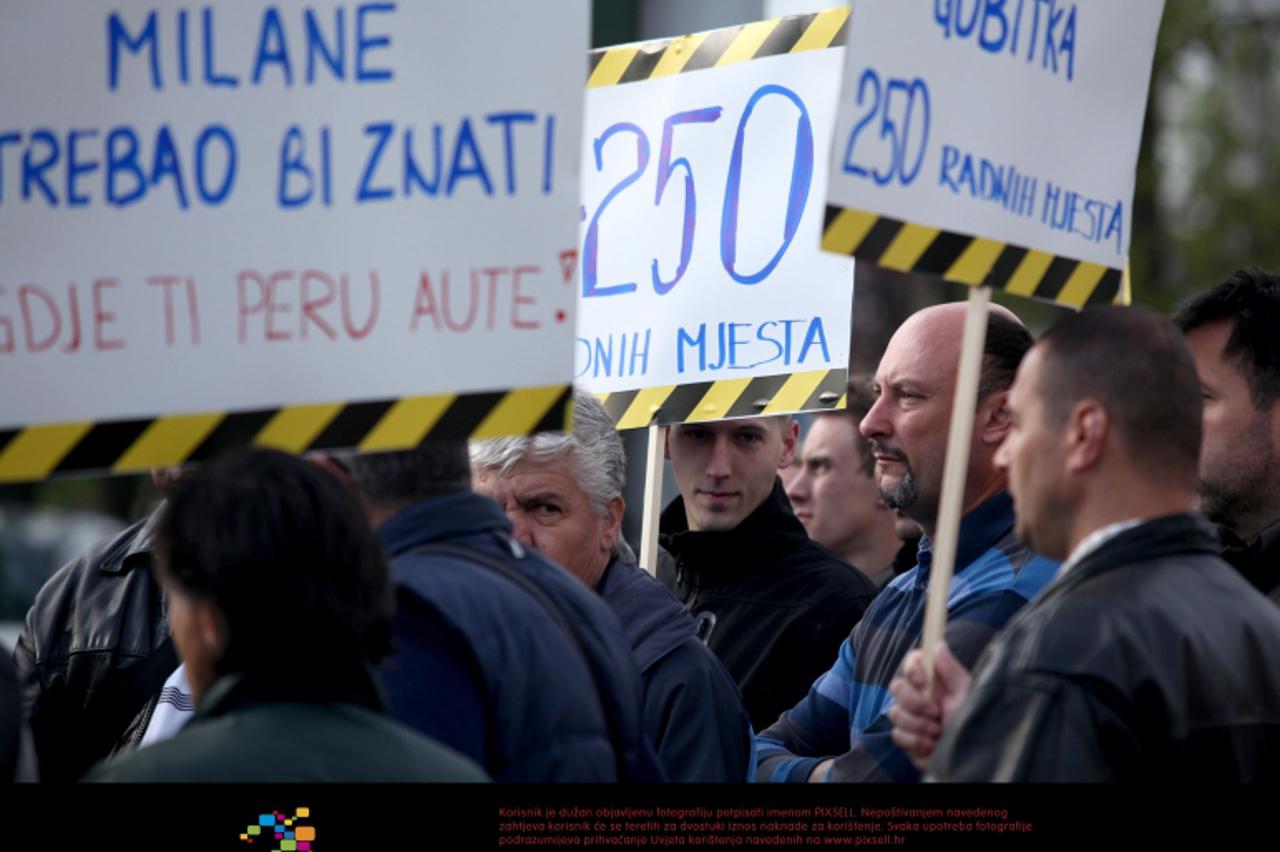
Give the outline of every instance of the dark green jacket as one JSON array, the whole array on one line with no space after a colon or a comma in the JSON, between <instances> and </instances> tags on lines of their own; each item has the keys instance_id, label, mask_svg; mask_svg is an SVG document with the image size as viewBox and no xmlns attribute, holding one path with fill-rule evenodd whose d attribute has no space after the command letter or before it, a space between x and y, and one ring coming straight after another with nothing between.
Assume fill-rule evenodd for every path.
<instances>
[{"instance_id":1,"label":"dark green jacket","mask_svg":"<svg viewBox=\"0 0 1280 852\"><path fill-rule=\"evenodd\" d=\"M475 782L488 780L482 769L470 759L384 716L381 692L368 669L327 672L312 678L288 671L275 675L234 674L221 678L208 691L188 726L172 739L97 764L83 780L94 782Z\"/></svg>"}]
</instances>

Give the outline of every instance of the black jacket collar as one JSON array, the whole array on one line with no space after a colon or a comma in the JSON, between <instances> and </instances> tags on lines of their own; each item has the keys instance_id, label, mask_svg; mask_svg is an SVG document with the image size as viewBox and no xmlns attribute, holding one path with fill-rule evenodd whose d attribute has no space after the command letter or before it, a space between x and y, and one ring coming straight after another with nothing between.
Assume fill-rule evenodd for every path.
<instances>
[{"instance_id":1,"label":"black jacket collar","mask_svg":"<svg viewBox=\"0 0 1280 852\"><path fill-rule=\"evenodd\" d=\"M285 671L254 670L224 675L213 684L202 698L192 722L224 716L243 708L267 703L354 704L381 713L387 704L376 675L368 664L362 661L330 662L312 664L290 664Z\"/></svg>"},{"instance_id":2,"label":"black jacket collar","mask_svg":"<svg viewBox=\"0 0 1280 852\"><path fill-rule=\"evenodd\" d=\"M763 565L780 552L789 551L809 540L804 527L794 514L780 479L775 476L773 489L763 502L734 529L723 531L692 531L688 527L683 498L678 496L661 514L659 531L662 544L675 557L705 575L722 573L740 576L746 566Z\"/></svg>"},{"instance_id":3,"label":"black jacket collar","mask_svg":"<svg viewBox=\"0 0 1280 852\"><path fill-rule=\"evenodd\" d=\"M1057 586L1066 587L1075 586L1091 577L1126 566L1174 555L1203 554L1216 556L1220 554L1220 545L1214 526L1199 512L1163 516L1142 522L1107 541L1069 570Z\"/></svg>"},{"instance_id":4,"label":"black jacket collar","mask_svg":"<svg viewBox=\"0 0 1280 852\"><path fill-rule=\"evenodd\" d=\"M1218 526L1218 532L1223 550L1222 555L1225 560L1239 571L1243 577L1264 594L1270 594L1280 588L1280 519L1247 543L1225 526Z\"/></svg>"}]
</instances>

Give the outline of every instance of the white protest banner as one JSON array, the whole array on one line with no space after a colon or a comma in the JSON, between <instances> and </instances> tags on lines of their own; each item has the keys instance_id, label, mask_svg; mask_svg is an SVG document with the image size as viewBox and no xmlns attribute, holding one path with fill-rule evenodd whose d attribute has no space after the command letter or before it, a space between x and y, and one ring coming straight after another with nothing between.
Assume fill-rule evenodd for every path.
<instances>
[{"instance_id":1,"label":"white protest banner","mask_svg":"<svg viewBox=\"0 0 1280 852\"><path fill-rule=\"evenodd\" d=\"M92 468L130 470L206 457L222 447L253 442L297 452L316 447L403 448L429 437L484 436L560 427L572 372L581 102L581 56L589 44L587 0L545 6L509 0L462 4L393 2L85 3L74 0L9 0L0 12L0 199L0 481Z\"/></svg>"},{"instance_id":2,"label":"white protest banner","mask_svg":"<svg viewBox=\"0 0 1280 852\"><path fill-rule=\"evenodd\" d=\"M595 51L588 80L582 168L581 283L575 381L603 398L620 428L836 407L845 393L853 278L852 261L818 251L826 170L825 145L833 129L847 8L794 16L667 40Z\"/></svg>"},{"instance_id":3,"label":"white protest banner","mask_svg":"<svg viewBox=\"0 0 1280 852\"><path fill-rule=\"evenodd\" d=\"M1120 282L1129 250L1135 169L1162 0L860 0L852 16L836 134L833 139L824 248L900 270L918 270L972 285L986 285L1075 307L1124 299Z\"/></svg>"}]
</instances>

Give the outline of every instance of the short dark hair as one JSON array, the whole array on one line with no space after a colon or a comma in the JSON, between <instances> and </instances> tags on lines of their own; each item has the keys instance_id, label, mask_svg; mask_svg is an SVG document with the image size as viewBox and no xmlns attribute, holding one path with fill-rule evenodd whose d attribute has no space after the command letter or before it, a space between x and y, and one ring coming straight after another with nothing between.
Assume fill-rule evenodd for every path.
<instances>
[{"instance_id":1,"label":"short dark hair","mask_svg":"<svg viewBox=\"0 0 1280 852\"><path fill-rule=\"evenodd\" d=\"M211 601L224 615L228 637L224 653L214 666L218 674L278 669L285 678L294 665L353 659L376 662L389 651L394 596L387 566L376 539L353 496L336 479L309 463L277 451L258 449L237 452L210 463L179 482L160 516L156 535L157 572L189 595Z\"/></svg>"},{"instance_id":2,"label":"short dark hair","mask_svg":"<svg viewBox=\"0 0 1280 852\"><path fill-rule=\"evenodd\" d=\"M1280 272L1270 272L1254 267L1237 269L1226 280L1207 292L1193 298L1180 309L1173 320L1184 334L1219 321L1232 322L1232 329L1224 351L1224 357L1235 363L1249 383L1251 398L1256 409L1267 410L1280 396Z\"/></svg>"},{"instance_id":3,"label":"short dark hair","mask_svg":"<svg viewBox=\"0 0 1280 852\"><path fill-rule=\"evenodd\" d=\"M816 416L848 417L852 423L855 443L859 456L859 472L870 477L874 472L875 459L870 441L861 434L860 424L874 405L877 399L872 378L864 374L856 374L849 377L847 384L846 409L820 412Z\"/></svg>"},{"instance_id":4,"label":"short dark hair","mask_svg":"<svg viewBox=\"0 0 1280 852\"><path fill-rule=\"evenodd\" d=\"M1041 391L1047 417L1060 424L1078 402L1089 397L1102 403L1130 455L1155 476L1194 482L1199 459L1202 407L1200 387L1191 353L1175 325L1163 316L1144 307L1093 307L1060 320L1040 339L1043 352Z\"/></svg>"},{"instance_id":5,"label":"short dark hair","mask_svg":"<svg viewBox=\"0 0 1280 852\"><path fill-rule=\"evenodd\" d=\"M470 458L466 440L430 440L411 450L348 456L343 461L355 486L369 501L381 506L402 508L425 500L469 490L471 486Z\"/></svg>"},{"instance_id":6,"label":"short dark hair","mask_svg":"<svg viewBox=\"0 0 1280 852\"><path fill-rule=\"evenodd\" d=\"M1007 390L1011 387L1022 359L1034 344L1034 339L1024 325L1000 312L990 311L984 342L984 356L979 382L978 399L982 400L991 394Z\"/></svg>"}]
</instances>

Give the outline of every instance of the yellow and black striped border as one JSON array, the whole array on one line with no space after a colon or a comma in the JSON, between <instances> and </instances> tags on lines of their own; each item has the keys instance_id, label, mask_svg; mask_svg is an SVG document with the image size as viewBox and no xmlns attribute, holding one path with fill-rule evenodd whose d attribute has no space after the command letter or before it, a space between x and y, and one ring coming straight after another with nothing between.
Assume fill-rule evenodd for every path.
<instances>
[{"instance_id":1,"label":"yellow and black striped border","mask_svg":"<svg viewBox=\"0 0 1280 852\"><path fill-rule=\"evenodd\" d=\"M596 395L614 420L618 430L642 428L650 425L710 421L730 418L769 415L845 407L847 391L847 370L833 369L752 378L730 379L681 385L662 386Z\"/></svg>"},{"instance_id":2,"label":"yellow and black striped border","mask_svg":"<svg viewBox=\"0 0 1280 852\"><path fill-rule=\"evenodd\" d=\"M412 397L388 400L281 407L250 411L173 415L131 420L53 424L0 431L0 482L35 480L70 472L104 471L120 473L207 459L229 448L249 445L275 448L294 453L323 448L354 448L363 451L405 450L431 439L482 438L567 429L572 388L566 384L495 392Z\"/></svg>"},{"instance_id":3,"label":"yellow and black striped border","mask_svg":"<svg viewBox=\"0 0 1280 852\"><path fill-rule=\"evenodd\" d=\"M760 58L845 45L850 6L845 6L815 13L789 16L669 39L606 48L590 52L587 88L597 88L647 80L716 67L722 67Z\"/></svg>"},{"instance_id":4,"label":"yellow and black striped border","mask_svg":"<svg viewBox=\"0 0 1280 852\"><path fill-rule=\"evenodd\" d=\"M1088 305L1129 302L1128 287L1122 286L1123 270L975 236L952 232L855 209L827 206L822 239L823 250L856 257L893 270L925 272L972 286L988 286L1021 296L1040 299L1075 308Z\"/></svg>"}]
</instances>

